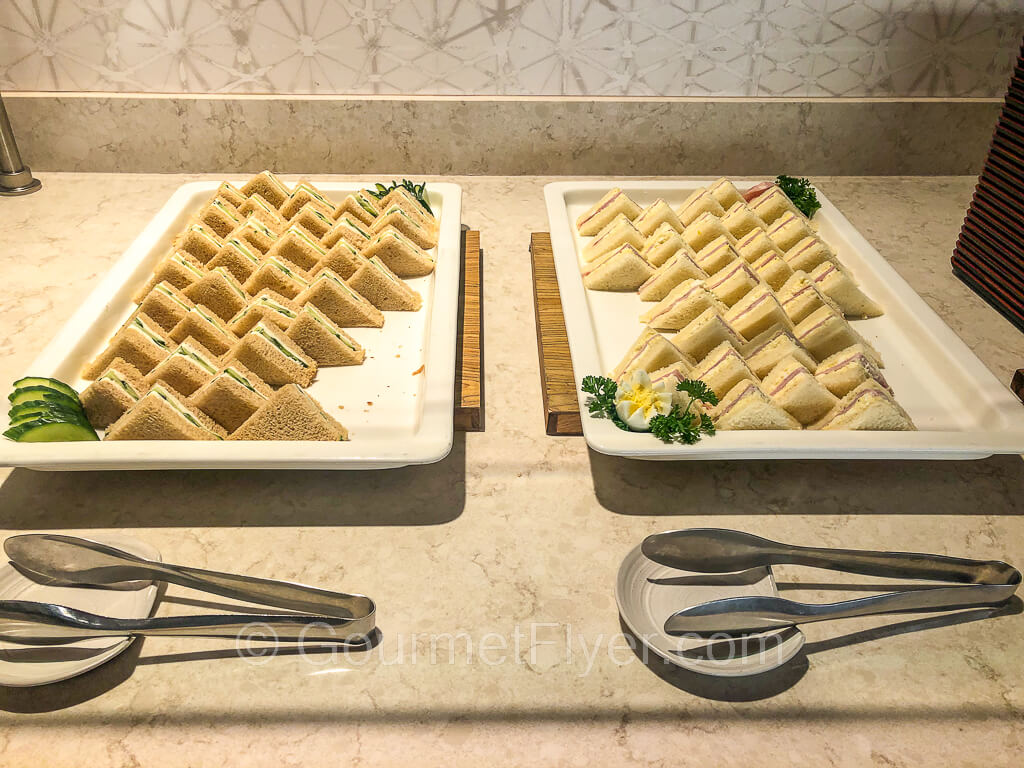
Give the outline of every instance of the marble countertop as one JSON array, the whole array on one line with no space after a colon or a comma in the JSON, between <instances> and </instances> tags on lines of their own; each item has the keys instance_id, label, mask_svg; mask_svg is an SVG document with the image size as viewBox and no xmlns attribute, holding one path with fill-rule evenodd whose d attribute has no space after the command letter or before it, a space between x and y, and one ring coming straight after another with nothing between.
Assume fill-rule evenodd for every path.
<instances>
[{"instance_id":1,"label":"marble countertop","mask_svg":"<svg viewBox=\"0 0 1024 768\"><path fill-rule=\"evenodd\" d=\"M929 551L1024 564L1024 465L1016 455L971 462L790 462L640 463L590 454L581 438L547 438L542 419L528 250L529 232L547 228L540 178L463 177L465 224L480 230L485 251L486 433L457 435L452 455L436 465L367 473L233 471L98 473L6 471L0 491L0 531L128 532L158 547L166 560L371 594L378 602L383 642L367 655L293 654L243 659L231 641L147 639L110 663L77 679L36 689L0 689L0 762L4 765L160 765L171 754L178 764L302 765L324 757L341 764L590 764L858 766L1015 765L1024 746L1024 625L1018 601L998 617L890 617L809 625L804 653L777 672L743 680L705 678L642 662L624 640L612 593L619 561L647 534L661 529L707 525L735 527L795 544ZM22 372L177 186L197 176L44 174L41 194L0 201L0 382ZM835 178L814 181L1004 382L1024 361L1024 336L951 276L948 258L975 180L968 178ZM817 586L821 573L779 569L794 599L839 599ZM209 610L204 596L171 587L161 601L159 614Z\"/></svg>"}]
</instances>

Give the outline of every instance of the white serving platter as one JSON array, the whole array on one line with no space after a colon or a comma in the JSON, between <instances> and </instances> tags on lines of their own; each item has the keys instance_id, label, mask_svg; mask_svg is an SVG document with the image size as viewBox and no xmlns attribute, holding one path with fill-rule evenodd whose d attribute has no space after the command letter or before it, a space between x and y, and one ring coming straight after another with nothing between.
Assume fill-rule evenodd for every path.
<instances>
[{"instance_id":1,"label":"white serving platter","mask_svg":"<svg viewBox=\"0 0 1024 768\"><path fill-rule=\"evenodd\" d=\"M643 645L671 664L701 674L722 677L735 677L759 674L779 667L794 657L804 645L805 637L797 627L791 627L734 638L722 634L708 638L669 635L664 630L664 622L676 612L710 601L732 597L751 596L778 597L778 590L770 567L753 569L739 574L702 574L674 569L649 560L637 545L623 560L616 579L616 600L620 615L633 634Z\"/></svg>"},{"instance_id":2,"label":"white serving platter","mask_svg":"<svg viewBox=\"0 0 1024 768\"><path fill-rule=\"evenodd\" d=\"M424 299L419 312L385 312L384 328L345 329L368 351L364 365L321 369L308 391L331 414L349 429L351 440L335 442L296 441L141 441L18 443L0 438L0 465L52 470L212 468L318 469L376 469L437 462L449 453L453 438L454 387L460 277L461 187L450 183L429 183L427 199L439 221L439 243L434 252L437 267L432 275L407 281ZM173 237L219 186L220 181L203 181L180 186L25 374L57 378L82 391L89 383L80 378L81 367L101 351L109 339L135 309L131 296L148 278L156 262L168 252ZM374 185L370 182L339 182L314 179L310 181L333 198Z\"/></svg>"},{"instance_id":3,"label":"white serving platter","mask_svg":"<svg viewBox=\"0 0 1024 768\"><path fill-rule=\"evenodd\" d=\"M20 687L41 685L68 679L90 670L117 656L132 644L133 636L92 638L59 644L36 645L0 640L0 686ZM0 566L0 599L39 602L71 607L98 615L126 619L141 619L150 617L159 589L151 582L133 582L128 589L56 586L38 583L19 572L12 564L6 562ZM132 537L119 534L96 534L92 539L150 560L160 561L160 553L152 546ZM20 632L15 622L10 622L6 630L13 633ZM24 628L24 634L31 634L31 628Z\"/></svg>"},{"instance_id":4,"label":"white serving platter","mask_svg":"<svg viewBox=\"0 0 1024 768\"><path fill-rule=\"evenodd\" d=\"M885 362L884 376L919 429L915 432L796 431L725 431L691 446L666 444L648 434L623 432L606 419L589 418L580 386L585 375L608 375L643 329L638 317L651 304L642 302L635 292L620 293L585 290L580 272L582 239L576 231L575 220L613 187L621 187L642 207L661 197L675 208L708 179L679 181L599 181L551 183L544 187L555 265L587 444L596 451L611 455L651 460L852 458L875 459L973 459L998 453L1024 453L1024 407L819 190L817 194L822 206L812 222L871 297L882 304L886 314L878 318L854 321L854 327L880 350ZM741 190L756 182L736 182Z\"/></svg>"}]
</instances>

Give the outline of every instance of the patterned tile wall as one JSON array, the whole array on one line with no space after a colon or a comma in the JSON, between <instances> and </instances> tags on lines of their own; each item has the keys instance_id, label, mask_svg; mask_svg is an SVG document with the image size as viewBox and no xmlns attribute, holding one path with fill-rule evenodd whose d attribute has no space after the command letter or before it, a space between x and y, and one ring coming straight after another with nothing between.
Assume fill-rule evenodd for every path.
<instances>
[{"instance_id":1,"label":"patterned tile wall","mask_svg":"<svg viewBox=\"0 0 1024 768\"><path fill-rule=\"evenodd\" d=\"M925 96L948 97L1002 96L1024 31L1024 3L1017 0L567 0L33 0L0 0L0 89L219 93L684 96Z\"/></svg>"}]
</instances>

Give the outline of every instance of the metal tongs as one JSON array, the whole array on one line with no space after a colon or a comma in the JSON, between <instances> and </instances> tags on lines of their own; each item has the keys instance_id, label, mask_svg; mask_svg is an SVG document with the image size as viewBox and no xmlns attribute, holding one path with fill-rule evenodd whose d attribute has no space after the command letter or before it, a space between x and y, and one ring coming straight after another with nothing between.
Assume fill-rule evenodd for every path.
<instances>
[{"instance_id":1,"label":"metal tongs","mask_svg":"<svg viewBox=\"0 0 1024 768\"><path fill-rule=\"evenodd\" d=\"M664 532L647 537L642 544L642 554L657 563L682 570L709 573L729 573L781 564L792 564L886 578L917 579L949 582L960 586L931 586L827 604L808 604L770 596L733 597L709 601L672 614L665 622L665 632L672 635L720 633L738 635L762 632L810 622L886 613L944 611L977 606L992 606L1009 600L1021 582L1021 572L1002 561L981 561L929 554L817 548L786 545L735 530L707 528Z\"/></svg>"},{"instance_id":2,"label":"metal tongs","mask_svg":"<svg viewBox=\"0 0 1024 768\"><path fill-rule=\"evenodd\" d=\"M16 567L40 583L67 586L122 586L133 581L163 581L238 600L294 611L290 613L215 614L134 619L107 618L65 606L28 601L0 600L0 638L7 641L35 644L70 642L86 638L134 635L150 636L237 637L244 630L246 640L267 640L366 645L375 625L375 603L364 595L339 593L298 584L167 564L148 560L116 548L86 539L62 535L29 534L10 537L4 542L4 551Z\"/></svg>"}]
</instances>

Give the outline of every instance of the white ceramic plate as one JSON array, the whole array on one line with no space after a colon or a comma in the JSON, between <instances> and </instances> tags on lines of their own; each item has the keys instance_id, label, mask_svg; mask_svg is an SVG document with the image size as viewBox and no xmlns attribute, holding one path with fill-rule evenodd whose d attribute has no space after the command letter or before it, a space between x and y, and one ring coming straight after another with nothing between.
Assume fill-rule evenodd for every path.
<instances>
[{"instance_id":1,"label":"white ceramic plate","mask_svg":"<svg viewBox=\"0 0 1024 768\"><path fill-rule=\"evenodd\" d=\"M276 468L373 469L437 462L449 453L453 437L455 355L460 277L461 187L447 183L428 184L428 200L440 224L435 274L406 281L423 296L423 306L419 312L385 312L384 328L345 329L368 350L366 362L360 366L323 368L308 391L350 431L351 440L342 442L238 442L166 441L23 443L0 440L0 465L50 469ZM130 298L149 276L155 263L168 252L172 238L218 186L220 182L195 182L180 187L26 373L57 378L81 391L89 384L78 376L84 364L95 356L136 308ZM329 196L338 198L373 184L310 180Z\"/></svg>"},{"instance_id":2,"label":"white ceramic plate","mask_svg":"<svg viewBox=\"0 0 1024 768\"><path fill-rule=\"evenodd\" d=\"M113 658L128 648L134 638L126 637L120 638L95 638L57 645L32 645L0 641L0 685L19 687L41 685L71 678L94 668ZM92 613L116 618L139 619L150 616L157 594L157 586L151 583L139 584L139 589L121 590L41 585L24 576L6 561L0 567L0 600L18 600L50 603L79 609ZM144 558L160 561L160 554L154 547L128 536L110 534L91 536L93 540L121 549Z\"/></svg>"},{"instance_id":3,"label":"white ceramic plate","mask_svg":"<svg viewBox=\"0 0 1024 768\"><path fill-rule=\"evenodd\" d=\"M588 418L580 385L585 374L606 375L621 359L643 328L638 316L652 304L641 302L636 292L620 293L585 290L580 271L582 239L575 230L575 220L614 186L621 187L642 207L661 197L675 208L707 179L674 182L654 181L559 182L545 187L555 265L586 438L591 448L605 454L657 460L708 459L881 458L948 459L980 458L997 453L1024 453L1024 408L820 191L817 195L822 207L812 221L871 297L883 305L886 314L878 318L854 321L854 327L878 348L886 363L885 377L919 429L915 432L796 431L724 431L693 446L668 445L647 434L624 432L607 420ZM736 183L743 190L755 182Z\"/></svg>"},{"instance_id":4,"label":"white ceramic plate","mask_svg":"<svg viewBox=\"0 0 1024 768\"><path fill-rule=\"evenodd\" d=\"M741 596L778 596L771 568L756 569L744 573L739 583L724 583L738 576L733 574L702 574L683 571L661 565L647 558L638 545L624 560L618 572L616 587L616 600L621 617L634 635L658 656L679 667L702 674L724 677L750 676L775 669L793 658L803 646L806 638L798 628L790 628L736 638L692 638L671 636L664 632L664 622L675 612L712 600Z\"/></svg>"}]
</instances>

